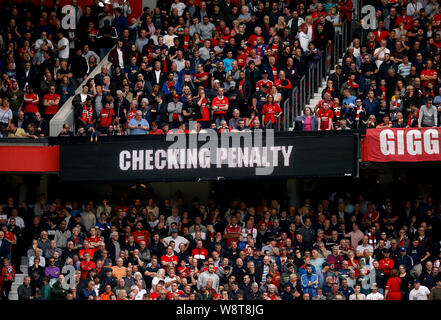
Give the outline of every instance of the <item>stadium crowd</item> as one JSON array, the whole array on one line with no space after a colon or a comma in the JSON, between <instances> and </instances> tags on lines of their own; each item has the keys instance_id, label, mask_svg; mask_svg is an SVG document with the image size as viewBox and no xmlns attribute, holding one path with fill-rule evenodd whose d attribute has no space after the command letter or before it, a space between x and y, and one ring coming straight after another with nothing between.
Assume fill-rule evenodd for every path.
<instances>
[{"instance_id":1,"label":"stadium crowd","mask_svg":"<svg viewBox=\"0 0 441 320\"><path fill-rule=\"evenodd\" d=\"M173 198L159 200L145 195L140 187L140 191L114 202L104 199L99 203L57 199L49 202L44 194L33 206L23 200L19 205L13 197L8 198L7 204L0 206L0 247L2 278L2 298L6 300L22 256L26 259L28 275L18 289L19 300L210 300L441 300L441 205L430 196L419 196L399 204L387 197L372 202L363 196L335 193L314 203L307 197L299 207L284 204L274 199L247 201L236 199L226 202L211 196L206 204L195 198L184 200L180 192Z\"/></svg>"},{"instance_id":2,"label":"stadium crowd","mask_svg":"<svg viewBox=\"0 0 441 320\"><path fill-rule=\"evenodd\" d=\"M86 136L136 134L160 134L193 130L239 131L280 127L279 120L283 118L282 105L310 68L316 68L329 48L335 51L334 35L351 37L343 61L328 78L320 101L314 108L308 107L295 119L296 129L305 131L324 130L340 130L393 127L435 127L440 125L441 100L440 79L441 12L438 0L363 1L376 7L375 21L370 25L363 21L351 23L346 36L342 34L342 24L352 21L353 1L258 1L218 0L210 1L188 0L160 1L155 9L145 8L139 20L126 18L131 11L128 1L120 0L112 6L100 6L98 0L91 6L79 8L74 0L78 25L77 30L64 30L60 23L60 7L55 5L48 8L43 0L36 7L27 1L19 5L7 0L2 6L3 22L2 56L0 67L2 74L0 109L0 136L37 138L48 135L48 122L67 99L73 95L75 132L65 123L60 136ZM75 90L107 53L112 67L103 66L98 74L81 87L81 93L75 95ZM201 124L189 129L191 120Z\"/></svg>"}]
</instances>

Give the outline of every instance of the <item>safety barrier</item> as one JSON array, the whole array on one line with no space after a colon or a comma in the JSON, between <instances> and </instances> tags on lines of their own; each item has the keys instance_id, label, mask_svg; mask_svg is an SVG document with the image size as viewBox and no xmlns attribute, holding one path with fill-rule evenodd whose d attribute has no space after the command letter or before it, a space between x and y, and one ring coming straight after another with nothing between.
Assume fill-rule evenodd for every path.
<instances>
[{"instance_id":1,"label":"safety barrier","mask_svg":"<svg viewBox=\"0 0 441 320\"><path fill-rule=\"evenodd\" d=\"M101 61L82 83L78 87L75 92L75 95L71 96L63 105L53 118L50 120L49 127L49 136L57 136L61 132L63 124L67 123L71 128L72 132L76 132L75 127L75 111L72 102L75 96L81 93L82 87L84 85L91 79L93 79L96 75L100 73L103 66L107 66L107 67L110 72L110 66L112 65L108 60L109 52Z\"/></svg>"},{"instance_id":2,"label":"safety barrier","mask_svg":"<svg viewBox=\"0 0 441 320\"><path fill-rule=\"evenodd\" d=\"M347 48L352 40L352 29L351 22L345 21L342 26L342 33L340 34L335 33L331 44L328 44L320 60L316 63L310 66L304 76L299 80L299 84L292 89L287 100L283 104L283 114L284 118L282 130L285 131L290 131L294 129L294 124L295 118L301 115L306 105L310 104L311 101L316 93L320 94L319 89L330 73L332 69L332 66L337 64L340 58L342 58L345 53Z\"/></svg>"}]
</instances>

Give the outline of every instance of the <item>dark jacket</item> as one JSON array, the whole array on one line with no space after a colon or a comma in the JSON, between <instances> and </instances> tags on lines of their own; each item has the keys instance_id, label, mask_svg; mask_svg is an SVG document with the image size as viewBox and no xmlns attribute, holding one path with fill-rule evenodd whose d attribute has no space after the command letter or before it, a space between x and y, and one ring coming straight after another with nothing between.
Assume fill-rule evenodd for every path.
<instances>
[{"instance_id":1,"label":"dark jacket","mask_svg":"<svg viewBox=\"0 0 441 320\"><path fill-rule=\"evenodd\" d=\"M110 52L108 57L108 61L115 65L119 66L119 60L118 53L116 48L113 48ZM126 65L127 61L127 54L125 50L122 50L123 56L123 62L124 66Z\"/></svg>"},{"instance_id":2,"label":"dark jacket","mask_svg":"<svg viewBox=\"0 0 441 320\"><path fill-rule=\"evenodd\" d=\"M0 246L0 251L1 265L3 265L3 260L4 258L8 258L10 253L10 248L9 243L4 237Z\"/></svg>"},{"instance_id":3,"label":"dark jacket","mask_svg":"<svg viewBox=\"0 0 441 320\"><path fill-rule=\"evenodd\" d=\"M79 56L76 54L74 54L71 59L70 70L72 73L73 78L81 78L88 73L89 69L88 64L86 58L81 55Z\"/></svg>"},{"instance_id":4,"label":"dark jacket","mask_svg":"<svg viewBox=\"0 0 441 320\"><path fill-rule=\"evenodd\" d=\"M167 79L167 75L161 70L159 80L159 82L157 81L155 73L155 70L151 70L153 71L148 72L147 77L147 81L149 81L153 88L154 83L155 84L159 84L160 88L162 88L163 84L166 80Z\"/></svg>"},{"instance_id":5,"label":"dark jacket","mask_svg":"<svg viewBox=\"0 0 441 320\"><path fill-rule=\"evenodd\" d=\"M23 284L19 286L17 292L18 290L18 299L21 300L30 300L30 298L32 295L32 290L31 286L26 286Z\"/></svg>"},{"instance_id":6,"label":"dark jacket","mask_svg":"<svg viewBox=\"0 0 441 320\"><path fill-rule=\"evenodd\" d=\"M305 121L305 115L301 115L303 116L296 117L295 121L296 123L296 129L303 131L304 131L304 125L303 121ZM313 115L312 117L311 115L311 127L312 131L317 131L318 127L318 121L317 117Z\"/></svg>"}]
</instances>

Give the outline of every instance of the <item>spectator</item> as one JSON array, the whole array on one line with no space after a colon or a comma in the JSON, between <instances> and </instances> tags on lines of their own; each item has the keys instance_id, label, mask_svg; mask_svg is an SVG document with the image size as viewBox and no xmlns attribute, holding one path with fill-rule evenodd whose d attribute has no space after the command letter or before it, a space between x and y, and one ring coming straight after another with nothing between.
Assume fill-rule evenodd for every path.
<instances>
[{"instance_id":1,"label":"spectator","mask_svg":"<svg viewBox=\"0 0 441 320\"><path fill-rule=\"evenodd\" d=\"M147 134L148 131L150 127L147 121L143 118L142 117L142 111L138 110L136 113L136 117L130 120L128 127L131 131L130 130L130 134L134 135L138 135Z\"/></svg>"}]
</instances>

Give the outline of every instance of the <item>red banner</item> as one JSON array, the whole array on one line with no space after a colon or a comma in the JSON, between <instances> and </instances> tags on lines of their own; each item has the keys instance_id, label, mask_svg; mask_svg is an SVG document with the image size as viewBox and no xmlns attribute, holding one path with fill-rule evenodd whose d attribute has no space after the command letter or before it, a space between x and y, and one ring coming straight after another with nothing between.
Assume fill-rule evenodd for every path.
<instances>
[{"instance_id":1,"label":"red banner","mask_svg":"<svg viewBox=\"0 0 441 320\"><path fill-rule=\"evenodd\" d=\"M59 146L0 146L0 154L3 155L0 165L0 172L59 172L60 157Z\"/></svg>"},{"instance_id":2,"label":"red banner","mask_svg":"<svg viewBox=\"0 0 441 320\"><path fill-rule=\"evenodd\" d=\"M441 128L425 128L421 129L415 128L408 128L404 129L398 128L393 128L389 129L368 129L364 142L363 160L371 162L408 162L431 161L441 161L440 144Z\"/></svg>"}]
</instances>

